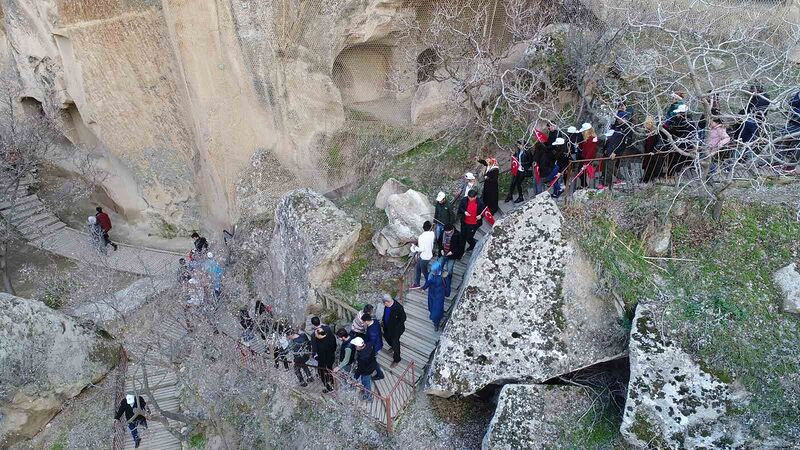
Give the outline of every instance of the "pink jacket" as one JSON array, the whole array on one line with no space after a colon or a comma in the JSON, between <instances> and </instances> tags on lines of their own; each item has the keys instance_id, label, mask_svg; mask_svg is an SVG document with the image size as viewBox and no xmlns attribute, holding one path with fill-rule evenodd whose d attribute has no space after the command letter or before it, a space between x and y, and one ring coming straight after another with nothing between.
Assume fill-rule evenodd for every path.
<instances>
[{"instance_id":1,"label":"pink jacket","mask_svg":"<svg viewBox=\"0 0 800 450\"><path fill-rule=\"evenodd\" d=\"M719 124L712 126L709 135L709 148L713 150L719 150L730 142L730 138L724 126Z\"/></svg>"}]
</instances>

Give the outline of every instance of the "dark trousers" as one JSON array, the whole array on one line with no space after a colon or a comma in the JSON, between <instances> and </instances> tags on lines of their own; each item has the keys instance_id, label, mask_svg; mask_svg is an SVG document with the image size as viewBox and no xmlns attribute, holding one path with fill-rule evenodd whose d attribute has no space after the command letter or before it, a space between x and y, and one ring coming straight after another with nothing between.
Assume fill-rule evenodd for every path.
<instances>
[{"instance_id":1,"label":"dark trousers","mask_svg":"<svg viewBox=\"0 0 800 450\"><path fill-rule=\"evenodd\" d=\"M516 189L518 193L519 198L523 198L523 189L524 179L523 172L519 172L517 175L512 177L511 187L505 201L510 201L513 197L514 190Z\"/></svg>"},{"instance_id":2,"label":"dark trousers","mask_svg":"<svg viewBox=\"0 0 800 450\"><path fill-rule=\"evenodd\" d=\"M332 373L333 367L333 362L322 361L318 361L318 369L317 367L318 374L324 385L326 389L333 390L333 380Z\"/></svg>"},{"instance_id":3,"label":"dark trousers","mask_svg":"<svg viewBox=\"0 0 800 450\"><path fill-rule=\"evenodd\" d=\"M393 362L401 362L401 349L400 338L402 333L385 333L384 338L388 344L392 348L393 354Z\"/></svg>"},{"instance_id":4,"label":"dark trousers","mask_svg":"<svg viewBox=\"0 0 800 450\"><path fill-rule=\"evenodd\" d=\"M311 372L309 368L303 363L295 362L294 366L294 370L299 382L304 384L305 380L303 376L303 371L305 374L307 379L311 380L313 377Z\"/></svg>"},{"instance_id":5,"label":"dark trousers","mask_svg":"<svg viewBox=\"0 0 800 450\"><path fill-rule=\"evenodd\" d=\"M277 349L273 351L274 368L275 366L276 370L279 366L279 362L283 363L285 369L289 370L289 363L285 352Z\"/></svg>"},{"instance_id":6,"label":"dark trousers","mask_svg":"<svg viewBox=\"0 0 800 450\"><path fill-rule=\"evenodd\" d=\"M109 235L107 231L104 231L103 233L103 237L104 245L106 246L111 245L112 247L116 247L116 243L115 245L110 239Z\"/></svg>"},{"instance_id":7,"label":"dark trousers","mask_svg":"<svg viewBox=\"0 0 800 450\"><path fill-rule=\"evenodd\" d=\"M141 426L146 429L147 427L147 421L140 416L139 419L133 421L127 424L134 442L139 440L138 428L141 424Z\"/></svg>"},{"instance_id":8,"label":"dark trousers","mask_svg":"<svg viewBox=\"0 0 800 450\"><path fill-rule=\"evenodd\" d=\"M470 249L474 247L476 243L474 236L479 226L478 224L472 225L467 224L462 221L461 231L463 236L465 240L469 245Z\"/></svg>"}]
</instances>

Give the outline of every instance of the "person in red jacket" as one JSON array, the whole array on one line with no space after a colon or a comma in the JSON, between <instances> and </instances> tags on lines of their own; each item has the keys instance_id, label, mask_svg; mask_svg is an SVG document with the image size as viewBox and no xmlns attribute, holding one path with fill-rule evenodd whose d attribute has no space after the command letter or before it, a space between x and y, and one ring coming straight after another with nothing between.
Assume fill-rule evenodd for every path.
<instances>
[{"instance_id":1,"label":"person in red jacket","mask_svg":"<svg viewBox=\"0 0 800 450\"><path fill-rule=\"evenodd\" d=\"M108 234L112 227L110 218L107 213L103 212L102 207L97 207L96 210L97 212L95 216L103 234L104 246L111 245L116 252L118 246L110 240L109 234Z\"/></svg>"}]
</instances>

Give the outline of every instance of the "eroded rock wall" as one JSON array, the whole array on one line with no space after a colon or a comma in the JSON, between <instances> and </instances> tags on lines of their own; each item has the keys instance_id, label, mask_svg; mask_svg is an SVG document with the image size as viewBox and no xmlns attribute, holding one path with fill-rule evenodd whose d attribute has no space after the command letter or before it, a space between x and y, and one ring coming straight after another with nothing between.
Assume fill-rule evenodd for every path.
<instances>
[{"instance_id":1,"label":"eroded rock wall","mask_svg":"<svg viewBox=\"0 0 800 450\"><path fill-rule=\"evenodd\" d=\"M353 45L390 49L376 57L388 66L374 72L357 67L359 82L369 84L373 96L379 96L390 71L403 70L410 87L401 95L409 99L414 92L413 67L400 67L406 52L394 48L397 33L404 31L403 19L414 16L417 10L400 0L336 0L328 2L277 2L262 0L3 0L4 29L23 96L36 99L64 123L67 136L108 175L101 185L125 219L157 232L163 222L185 229L231 225L240 215L270 211L284 192L305 185L324 192L353 181L353 171L326 172L328 149L320 145L324 137L336 132L345 123L345 102L332 74L335 59Z\"/></svg>"}]
</instances>

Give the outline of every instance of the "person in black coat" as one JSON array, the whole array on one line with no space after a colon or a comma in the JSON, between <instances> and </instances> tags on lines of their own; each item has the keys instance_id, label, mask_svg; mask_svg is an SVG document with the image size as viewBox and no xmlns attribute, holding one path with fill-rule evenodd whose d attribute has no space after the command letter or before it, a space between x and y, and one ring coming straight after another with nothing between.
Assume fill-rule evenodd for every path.
<instances>
[{"instance_id":1,"label":"person in black coat","mask_svg":"<svg viewBox=\"0 0 800 450\"><path fill-rule=\"evenodd\" d=\"M469 246L466 251L468 252L472 250L477 242L474 238L475 233L482 224L482 215L485 208L484 202L477 197L477 192L473 190L469 192L467 197L462 199L460 203L458 213L461 218L461 233L465 241Z\"/></svg>"},{"instance_id":2,"label":"person in black coat","mask_svg":"<svg viewBox=\"0 0 800 450\"><path fill-rule=\"evenodd\" d=\"M286 335L289 340L288 353L291 353L293 358L295 375L296 375L301 386L305 387L308 385L303 376L304 372L309 382L313 382L313 377L311 372L307 365L307 363L310 358L311 351L309 339L305 332L300 332L293 330L289 330Z\"/></svg>"},{"instance_id":3,"label":"person in black coat","mask_svg":"<svg viewBox=\"0 0 800 450\"><path fill-rule=\"evenodd\" d=\"M372 343L365 342L362 338L356 337L350 342L356 348L356 368L353 377L359 380L366 391L362 394L362 399L366 401L372 401L372 380L377 381L384 378L384 374L380 366L377 361L376 351Z\"/></svg>"},{"instance_id":4,"label":"person in black coat","mask_svg":"<svg viewBox=\"0 0 800 450\"><path fill-rule=\"evenodd\" d=\"M382 320L384 338L391 348L393 353L393 361L390 367L395 367L401 361L400 342L400 338L405 330L406 313L402 304L395 302L390 295L384 294L382 299L384 308Z\"/></svg>"},{"instance_id":5,"label":"person in black coat","mask_svg":"<svg viewBox=\"0 0 800 450\"><path fill-rule=\"evenodd\" d=\"M442 266L443 270L442 276L445 278L452 277L452 273L455 262L461 259L465 250L465 243L459 232L455 228L451 223L444 230L442 234L437 240L437 246L440 255L439 262Z\"/></svg>"},{"instance_id":6,"label":"person in black coat","mask_svg":"<svg viewBox=\"0 0 800 450\"><path fill-rule=\"evenodd\" d=\"M498 186L499 174L499 167L495 158L487 158L485 159L478 159L478 162L486 167L486 171L484 177L484 185L482 193L482 199L486 206L488 207L492 214L496 214L499 210L499 190Z\"/></svg>"},{"instance_id":7,"label":"person in black coat","mask_svg":"<svg viewBox=\"0 0 800 450\"><path fill-rule=\"evenodd\" d=\"M145 400L142 396L136 396L129 394L119 402L119 404L114 419L115 424L124 415L127 426L130 431L136 449L140 446L141 439L138 434L138 427L141 426L145 429L147 428L147 422L146 418L142 413L150 413Z\"/></svg>"},{"instance_id":8,"label":"person in black coat","mask_svg":"<svg viewBox=\"0 0 800 450\"><path fill-rule=\"evenodd\" d=\"M524 201L523 190L524 180L532 167L533 161L526 147L524 139L516 141L516 148L512 154L511 163L512 182L508 193L505 199L506 204L513 199L514 190L516 189L518 193L518 198L514 201L518 203Z\"/></svg>"},{"instance_id":9,"label":"person in black coat","mask_svg":"<svg viewBox=\"0 0 800 450\"><path fill-rule=\"evenodd\" d=\"M333 367L336 357L337 344L335 338L332 334L328 334L329 327L318 327L314 333L314 340L316 344L317 366L319 376L326 388L323 392L327 393L333 391L333 380L332 373Z\"/></svg>"}]
</instances>

